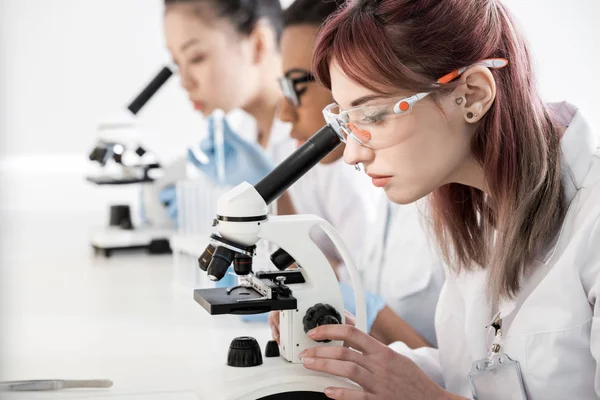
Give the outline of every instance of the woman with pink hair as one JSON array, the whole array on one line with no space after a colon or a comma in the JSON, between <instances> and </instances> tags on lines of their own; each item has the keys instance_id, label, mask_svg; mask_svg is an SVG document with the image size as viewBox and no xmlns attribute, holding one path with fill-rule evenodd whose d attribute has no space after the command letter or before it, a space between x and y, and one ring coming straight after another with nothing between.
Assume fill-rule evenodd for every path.
<instances>
[{"instance_id":1,"label":"woman with pink hair","mask_svg":"<svg viewBox=\"0 0 600 400\"><path fill-rule=\"evenodd\" d=\"M307 350L301 355L306 368L349 378L363 388L359 391L330 387L324 394L335 399L443 399L463 398L488 399L598 399L600 392L600 159L598 141L578 109L569 103L545 104L536 89L529 48L508 10L497 0L351 0L320 30L312 68L319 82L332 91L335 102L323 110L326 120L339 125L347 140L343 158L350 164L362 164L376 187L383 187L389 199L403 205L426 197L428 204L426 218L447 264L446 279L436 310L436 330L439 349L423 348L412 350L400 343L387 347L349 325L322 325L307 334L315 340L343 340L349 347L321 346Z\"/></svg>"}]
</instances>

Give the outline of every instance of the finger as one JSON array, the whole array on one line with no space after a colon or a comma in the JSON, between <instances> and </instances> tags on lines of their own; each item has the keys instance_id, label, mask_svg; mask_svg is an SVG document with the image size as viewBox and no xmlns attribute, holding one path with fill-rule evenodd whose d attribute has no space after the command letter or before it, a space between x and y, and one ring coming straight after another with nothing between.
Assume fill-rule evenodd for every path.
<instances>
[{"instance_id":1,"label":"finger","mask_svg":"<svg viewBox=\"0 0 600 400\"><path fill-rule=\"evenodd\" d=\"M345 342L353 348L358 350L365 354L373 354L380 350L382 346L385 348L385 346L367 334L350 325L329 324L320 326L308 332L307 334L311 339L316 341L321 340L340 340Z\"/></svg>"},{"instance_id":2,"label":"finger","mask_svg":"<svg viewBox=\"0 0 600 400\"><path fill-rule=\"evenodd\" d=\"M324 392L326 396L332 399L345 400L363 400L367 399L367 395L364 391L335 387L329 387L331 388L326 388Z\"/></svg>"},{"instance_id":3,"label":"finger","mask_svg":"<svg viewBox=\"0 0 600 400\"><path fill-rule=\"evenodd\" d=\"M271 312L269 315L269 325L271 329L272 333L272 338L279 344L280 335L279 326L280 323L279 318L279 312Z\"/></svg>"},{"instance_id":4,"label":"finger","mask_svg":"<svg viewBox=\"0 0 600 400\"><path fill-rule=\"evenodd\" d=\"M326 359L306 357L302 360L305 368L316 371L327 373L331 375L337 376L349 379L367 390L374 389L373 385L375 384L375 375L370 372L358 364L348 361L343 361L331 359Z\"/></svg>"},{"instance_id":5,"label":"finger","mask_svg":"<svg viewBox=\"0 0 600 400\"><path fill-rule=\"evenodd\" d=\"M346 310L345 311L345 324L353 326L356 326L355 318L353 314ZM343 346L348 348L351 346L347 343L345 342L344 341Z\"/></svg>"},{"instance_id":6,"label":"finger","mask_svg":"<svg viewBox=\"0 0 600 400\"><path fill-rule=\"evenodd\" d=\"M345 347L335 346L319 346L317 347L311 348L300 354L300 358L302 359L306 357L312 358L329 359L352 362L361 366L370 372L375 374L378 366L370 359L355 350L352 350Z\"/></svg>"},{"instance_id":7,"label":"finger","mask_svg":"<svg viewBox=\"0 0 600 400\"><path fill-rule=\"evenodd\" d=\"M356 320L354 315L347 311L345 311L345 324L353 326L356 326Z\"/></svg>"}]
</instances>

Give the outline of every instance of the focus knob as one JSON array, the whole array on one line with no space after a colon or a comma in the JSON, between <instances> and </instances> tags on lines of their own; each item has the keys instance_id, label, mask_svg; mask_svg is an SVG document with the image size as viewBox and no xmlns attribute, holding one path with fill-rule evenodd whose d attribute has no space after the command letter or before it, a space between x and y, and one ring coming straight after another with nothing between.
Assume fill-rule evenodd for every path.
<instances>
[{"instance_id":1,"label":"focus knob","mask_svg":"<svg viewBox=\"0 0 600 400\"><path fill-rule=\"evenodd\" d=\"M270 358L275 357L279 357L280 355L279 347L276 341L272 340L267 343L267 344L265 352L265 357Z\"/></svg>"},{"instance_id":2,"label":"focus knob","mask_svg":"<svg viewBox=\"0 0 600 400\"><path fill-rule=\"evenodd\" d=\"M234 367L241 367L241 368L258 366L263 363L261 351L260 347L256 339L249 337L238 337L231 342L228 354L227 365Z\"/></svg>"},{"instance_id":3,"label":"focus knob","mask_svg":"<svg viewBox=\"0 0 600 400\"><path fill-rule=\"evenodd\" d=\"M342 318L335 308L328 304L319 303L308 309L303 319L303 325L305 333L321 325L336 324L341 324ZM330 340L323 340L317 342L330 342Z\"/></svg>"}]
</instances>

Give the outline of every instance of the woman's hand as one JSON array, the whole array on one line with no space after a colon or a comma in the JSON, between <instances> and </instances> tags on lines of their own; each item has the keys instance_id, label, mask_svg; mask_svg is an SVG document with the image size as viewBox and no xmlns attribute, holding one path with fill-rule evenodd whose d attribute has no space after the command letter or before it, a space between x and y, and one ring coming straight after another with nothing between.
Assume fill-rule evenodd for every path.
<instances>
[{"instance_id":1,"label":"woman's hand","mask_svg":"<svg viewBox=\"0 0 600 400\"><path fill-rule=\"evenodd\" d=\"M280 338L279 327L280 321L279 319L280 315L280 311L274 311L269 314L269 320L268 318L269 325L272 331L272 338L280 345ZM355 326L356 322L355 323L355 318L352 314L345 310L345 324L352 326Z\"/></svg>"},{"instance_id":2,"label":"woman's hand","mask_svg":"<svg viewBox=\"0 0 600 400\"><path fill-rule=\"evenodd\" d=\"M328 388L324 393L329 397L335 399L361 400L370 399L384 400L409 399L450 399L455 397L444 390L432 380L411 360L395 352L372 337L349 325L323 325L308 332L308 336L314 340L340 340L352 348L333 346L321 346L305 350L300 356L305 367L309 369L347 378L361 386L364 391L359 391L340 388Z\"/></svg>"},{"instance_id":3,"label":"woman's hand","mask_svg":"<svg viewBox=\"0 0 600 400\"><path fill-rule=\"evenodd\" d=\"M280 312L278 311L273 311L269 313L269 315L268 322L272 332L272 339L276 341L279 346L280 343L280 335L279 331L280 317Z\"/></svg>"}]
</instances>

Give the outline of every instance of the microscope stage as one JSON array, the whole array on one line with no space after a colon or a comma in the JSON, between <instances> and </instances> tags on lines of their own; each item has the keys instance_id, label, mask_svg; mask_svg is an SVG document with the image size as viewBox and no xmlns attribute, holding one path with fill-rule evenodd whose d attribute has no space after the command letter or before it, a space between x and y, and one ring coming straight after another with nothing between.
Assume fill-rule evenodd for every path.
<instances>
[{"instance_id":1,"label":"microscope stage","mask_svg":"<svg viewBox=\"0 0 600 400\"><path fill-rule=\"evenodd\" d=\"M91 240L92 247L98 252L103 252L106 257L110 256L112 252L130 250L146 250L152 254L160 254L171 253L169 242L170 238L176 231L169 229L146 228L142 227L129 230L116 227L108 227L94 233Z\"/></svg>"},{"instance_id":2,"label":"microscope stage","mask_svg":"<svg viewBox=\"0 0 600 400\"><path fill-rule=\"evenodd\" d=\"M212 315L233 314L237 314L241 315L248 314L258 314L278 310L285 310L296 309L297 305L297 300L292 296L280 296L276 299L263 299L261 294L251 288L239 287L228 293L228 288L198 289L194 291L194 299L198 303L207 311Z\"/></svg>"},{"instance_id":3,"label":"microscope stage","mask_svg":"<svg viewBox=\"0 0 600 400\"><path fill-rule=\"evenodd\" d=\"M86 180L97 185L124 185L141 183L152 182L155 180L147 176L143 177L134 177L136 176L128 177L122 177L118 178L111 176L90 176L85 178Z\"/></svg>"}]
</instances>

